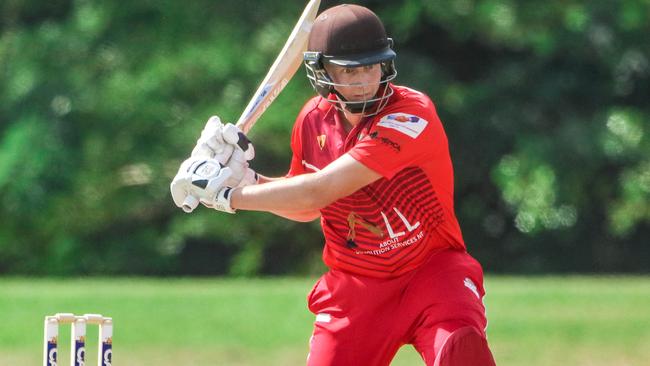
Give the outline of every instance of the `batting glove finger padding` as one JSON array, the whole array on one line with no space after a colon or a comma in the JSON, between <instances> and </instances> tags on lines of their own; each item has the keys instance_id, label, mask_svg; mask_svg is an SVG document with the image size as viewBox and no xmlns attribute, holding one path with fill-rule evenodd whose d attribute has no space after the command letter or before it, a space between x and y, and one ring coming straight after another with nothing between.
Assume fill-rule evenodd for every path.
<instances>
[{"instance_id":1,"label":"batting glove finger padding","mask_svg":"<svg viewBox=\"0 0 650 366\"><path fill-rule=\"evenodd\" d=\"M218 116L212 116L207 122L192 152L191 156L202 156L217 159L220 163L225 164L228 160L236 147L239 138L237 134L238 129L232 125L227 130ZM234 135L232 130L233 126L235 128Z\"/></svg>"},{"instance_id":2,"label":"batting glove finger padding","mask_svg":"<svg viewBox=\"0 0 650 366\"><path fill-rule=\"evenodd\" d=\"M236 145L243 151L244 151L246 160L249 161L255 157L255 153L254 148L252 143L244 133L236 126L229 123L224 126L222 135L223 135L224 140L231 144Z\"/></svg>"},{"instance_id":3,"label":"batting glove finger padding","mask_svg":"<svg viewBox=\"0 0 650 366\"><path fill-rule=\"evenodd\" d=\"M220 163L225 164L229 159L234 150L238 147L245 153L245 158L249 161L253 159L255 155L253 146L251 142L243 132L237 127L230 123L224 125L218 116L212 116L207 122L192 152L191 156L202 156L217 159Z\"/></svg>"},{"instance_id":4,"label":"batting glove finger padding","mask_svg":"<svg viewBox=\"0 0 650 366\"><path fill-rule=\"evenodd\" d=\"M243 178L248 168L248 163L245 159L244 152L240 150L242 149L236 148L232 154L229 160L226 165L228 167L231 169L231 174L230 178L226 181L225 185L230 187L237 186Z\"/></svg>"},{"instance_id":5,"label":"batting glove finger padding","mask_svg":"<svg viewBox=\"0 0 650 366\"><path fill-rule=\"evenodd\" d=\"M226 144L223 139L222 134L223 124L218 116L212 116L206 123L205 127L204 127L193 151L192 152L192 156L208 156L213 158L215 154L221 153L221 151Z\"/></svg>"},{"instance_id":6,"label":"batting glove finger padding","mask_svg":"<svg viewBox=\"0 0 650 366\"><path fill-rule=\"evenodd\" d=\"M230 123L228 123L223 126L222 131L222 136L224 140L225 141L230 144L235 145L239 143L239 138L240 140L239 133L241 132L239 128L238 128L234 125Z\"/></svg>"}]
</instances>

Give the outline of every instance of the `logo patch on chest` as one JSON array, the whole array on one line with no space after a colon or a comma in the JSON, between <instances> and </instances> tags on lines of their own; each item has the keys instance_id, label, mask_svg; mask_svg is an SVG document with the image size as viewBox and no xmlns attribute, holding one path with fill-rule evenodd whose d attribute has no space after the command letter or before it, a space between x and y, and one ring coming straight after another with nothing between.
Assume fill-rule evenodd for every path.
<instances>
[{"instance_id":1,"label":"logo patch on chest","mask_svg":"<svg viewBox=\"0 0 650 366\"><path fill-rule=\"evenodd\" d=\"M380 126L396 130L414 139L419 136L428 124L428 121L420 117L413 115L402 113L394 113L382 117L377 126Z\"/></svg>"},{"instance_id":2,"label":"logo patch on chest","mask_svg":"<svg viewBox=\"0 0 650 366\"><path fill-rule=\"evenodd\" d=\"M347 218L348 225L349 229L347 239L347 244L348 248L352 249L358 247L355 241L356 235L356 227L358 224L379 238L383 238L384 234L378 226L374 225L359 215L353 212L350 212Z\"/></svg>"}]
</instances>

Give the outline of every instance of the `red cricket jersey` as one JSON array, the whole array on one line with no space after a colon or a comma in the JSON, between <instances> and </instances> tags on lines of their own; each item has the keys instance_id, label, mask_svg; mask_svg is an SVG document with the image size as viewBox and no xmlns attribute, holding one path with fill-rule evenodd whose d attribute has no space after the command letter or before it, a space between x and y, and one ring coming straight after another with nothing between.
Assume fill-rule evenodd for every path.
<instances>
[{"instance_id":1,"label":"red cricket jersey","mask_svg":"<svg viewBox=\"0 0 650 366\"><path fill-rule=\"evenodd\" d=\"M384 177L346 197L340 199L321 209L321 223L325 239L323 260L330 268L378 278L395 277L417 268L435 251L446 248L466 249L454 211L453 196L453 172L446 135L432 102L426 95L406 87L391 85L394 92L385 108L378 115L364 119L347 134L335 107L320 96L308 101L297 117L292 134L292 161L287 177L318 171L346 153Z\"/></svg>"}]
</instances>

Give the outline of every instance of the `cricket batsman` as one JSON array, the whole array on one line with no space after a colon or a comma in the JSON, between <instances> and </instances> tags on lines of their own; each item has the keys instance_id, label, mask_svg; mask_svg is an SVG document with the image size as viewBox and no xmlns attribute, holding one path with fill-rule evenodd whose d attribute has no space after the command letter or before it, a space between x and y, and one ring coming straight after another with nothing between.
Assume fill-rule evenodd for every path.
<instances>
[{"instance_id":1,"label":"cricket batsman","mask_svg":"<svg viewBox=\"0 0 650 366\"><path fill-rule=\"evenodd\" d=\"M316 17L303 58L307 76L318 95L307 102L296 119L291 138L292 158L287 176L274 178L257 175L247 164L255 156L250 142L242 145L238 129L213 117L209 120L191 157L185 161L171 184L172 196L177 207L194 197L207 207L229 213L239 210L267 211L292 220L306 222L320 218L325 240L323 259L329 270L317 281L308 297L308 307L315 317L307 366L388 366L401 345L412 344L428 366L487 366L496 364L486 341L483 275L481 265L468 254L454 210L453 170L445 131L430 98L418 91L391 83L397 75L392 39L388 38L381 20L369 9L355 5L340 5L328 9Z\"/></svg>"}]
</instances>

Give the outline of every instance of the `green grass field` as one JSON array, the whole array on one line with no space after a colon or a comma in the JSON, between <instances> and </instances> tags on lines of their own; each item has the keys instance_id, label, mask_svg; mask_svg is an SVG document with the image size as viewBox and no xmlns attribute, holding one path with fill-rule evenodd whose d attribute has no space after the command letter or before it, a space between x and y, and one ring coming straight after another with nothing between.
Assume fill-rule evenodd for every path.
<instances>
[{"instance_id":1,"label":"green grass field","mask_svg":"<svg viewBox=\"0 0 650 366\"><path fill-rule=\"evenodd\" d=\"M200 365L304 365L313 317L306 309L305 299L314 279L89 279L0 279L0 365L39 365L42 361L43 316L57 312L100 313L114 317L114 365L157 365L161 366ZM498 365L590 365L648 365L650 358L650 277L488 277L486 302L490 324L488 329L489 339ZM419 357L411 347L403 347L392 365L420 365ZM68 364L69 329L61 327L60 364ZM95 364L97 337L96 326L89 329L88 364Z\"/></svg>"}]
</instances>

